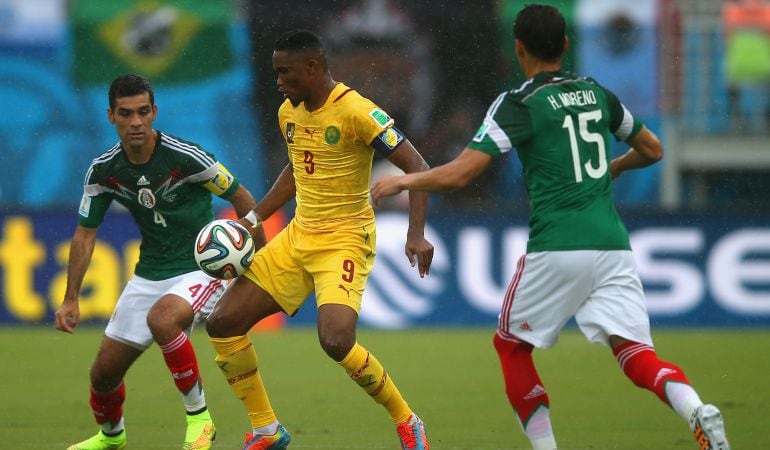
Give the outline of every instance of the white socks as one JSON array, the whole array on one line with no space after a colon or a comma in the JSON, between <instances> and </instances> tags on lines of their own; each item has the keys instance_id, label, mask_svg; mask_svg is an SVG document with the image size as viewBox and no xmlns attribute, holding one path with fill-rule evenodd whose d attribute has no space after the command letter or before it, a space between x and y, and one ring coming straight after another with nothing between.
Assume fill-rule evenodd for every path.
<instances>
[{"instance_id":1,"label":"white socks","mask_svg":"<svg viewBox=\"0 0 770 450\"><path fill-rule=\"evenodd\" d=\"M675 382L671 382L665 385L665 392L671 406L678 415L688 422L694 410L703 404L697 393L690 385Z\"/></svg>"},{"instance_id":2,"label":"white socks","mask_svg":"<svg viewBox=\"0 0 770 450\"><path fill-rule=\"evenodd\" d=\"M541 406L531 416L524 431L529 439L534 450L553 450L557 449L554 435L552 430L548 408Z\"/></svg>"}]
</instances>

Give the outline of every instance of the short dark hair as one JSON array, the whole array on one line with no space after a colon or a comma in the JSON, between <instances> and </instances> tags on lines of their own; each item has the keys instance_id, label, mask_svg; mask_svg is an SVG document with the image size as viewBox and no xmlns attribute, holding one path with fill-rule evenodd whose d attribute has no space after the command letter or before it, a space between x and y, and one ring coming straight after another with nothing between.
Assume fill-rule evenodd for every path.
<instances>
[{"instance_id":1,"label":"short dark hair","mask_svg":"<svg viewBox=\"0 0 770 450\"><path fill-rule=\"evenodd\" d=\"M274 43L274 51L289 51L312 50L320 52L324 52L324 47L318 35L310 31L301 29L289 31L281 35Z\"/></svg>"},{"instance_id":2,"label":"short dark hair","mask_svg":"<svg viewBox=\"0 0 770 450\"><path fill-rule=\"evenodd\" d=\"M565 19L558 9L552 6L539 4L532 4L525 6L517 15L513 27L514 37L522 42L528 51L536 57L545 61L552 61L558 59L563 54L566 27Z\"/></svg>"},{"instance_id":3,"label":"short dark hair","mask_svg":"<svg viewBox=\"0 0 770 450\"><path fill-rule=\"evenodd\" d=\"M109 100L110 110L115 107L117 98L139 95L146 92L149 94L150 105L154 105L154 92L151 84L149 80L141 75L131 74L125 74L114 79L110 86L109 93Z\"/></svg>"}]
</instances>

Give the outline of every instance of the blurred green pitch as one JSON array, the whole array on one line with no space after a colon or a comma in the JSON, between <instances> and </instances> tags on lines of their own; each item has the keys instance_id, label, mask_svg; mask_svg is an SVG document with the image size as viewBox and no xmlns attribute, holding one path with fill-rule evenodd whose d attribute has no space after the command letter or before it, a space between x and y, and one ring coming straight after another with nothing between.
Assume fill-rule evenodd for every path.
<instances>
[{"instance_id":1,"label":"blurred green pitch","mask_svg":"<svg viewBox=\"0 0 770 450\"><path fill-rule=\"evenodd\" d=\"M506 401L498 362L491 343L493 329L430 329L399 331L359 330L359 340L382 361L413 409L425 420L433 449L506 449L529 448ZM552 417L560 449L696 449L685 424L650 393L635 387L623 376L607 348L589 344L575 330L565 331L558 346L550 351L536 351L535 358L551 399ZM62 449L97 432L88 404L88 374L103 328L99 326L80 326L72 336L55 331L52 326L0 327L0 449ZM398 449L396 433L385 411L362 393L318 347L314 328L251 335L260 359L262 373L278 417L292 434L292 449ZM734 449L770 449L769 417L770 329L657 330L652 332L660 357L679 363L705 400L719 405L724 415ZM180 449L185 425L182 405L156 346L151 348L128 373L125 411L129 450ZM202 328L193 333L210 408L219 431L214 449L238 449L249 426L242 405L233 395L213 362L213 351Z\"/></svg>"}]
</instances>

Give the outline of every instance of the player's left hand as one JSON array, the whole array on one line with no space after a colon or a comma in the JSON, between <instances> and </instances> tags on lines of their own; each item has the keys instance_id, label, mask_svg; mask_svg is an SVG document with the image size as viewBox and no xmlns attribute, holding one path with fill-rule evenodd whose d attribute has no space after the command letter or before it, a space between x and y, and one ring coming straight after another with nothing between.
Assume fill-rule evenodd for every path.
<instances>
[{"instance_id":1,"label":"player's left hand","mask_svg":"<svg viewBox=\"0 0 770 450\"><path fill-rule=\"evenodd\" d=\"M429 270L432 262L434 251L434 246L426 239L422 236L416 237L408 236L405 248L406 255L409 260L412 267L417 265L420 276L422 278L429 274Z\"/></svg>"},{"instance_id":2,"label":"player's left hand","mask_svg":"<svg viewBox=\"0 0 770 450\"><path fill-rule=\"evenodd\" d=\"M65 299L56 311L55 314L55 329L72 334L79 321L79 304L77 300L67 300Z\"/></svg>"},{"instance_id":3,"label":"player's left hand","mask_svg":"<svg viewBox=\"0 0 770 450\"><path fill-rule=\"evenodd\" d=\"M400 193L403 189L400 185L401 176L384 176L375 181L370 190L374 206L378 206L380 198L387 196L391 196Z\"/></svg>"}]
</instances>

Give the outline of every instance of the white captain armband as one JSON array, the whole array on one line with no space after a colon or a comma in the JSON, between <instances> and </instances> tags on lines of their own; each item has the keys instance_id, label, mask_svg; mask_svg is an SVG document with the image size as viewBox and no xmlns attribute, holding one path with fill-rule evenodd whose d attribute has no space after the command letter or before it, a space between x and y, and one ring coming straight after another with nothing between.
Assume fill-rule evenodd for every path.
<instances>
[{"instance_id":1,"label":"white captain armband","mask_svg":"<svg viewBox=\"0 0 770 450\"><path fill-rule=\"evenodd\" d=\"M371 145L379 155L385 158L389 158L400 144L406 139L403 133L395 127L392 127L385 130L375 138Z\"/></svg>"},{"instance_id":2,"label":"white captain armband","mask_svg":"<svg viewBox=\"0 0 770 450\"><path fill-rule=\"evenodd\" d=\"M255 229L262 224L262 218L257 214L256 214L254 210L252 210L245 216L244 217L245 219L253 225L250 227Z\"/></svg>"}]
</instances>

